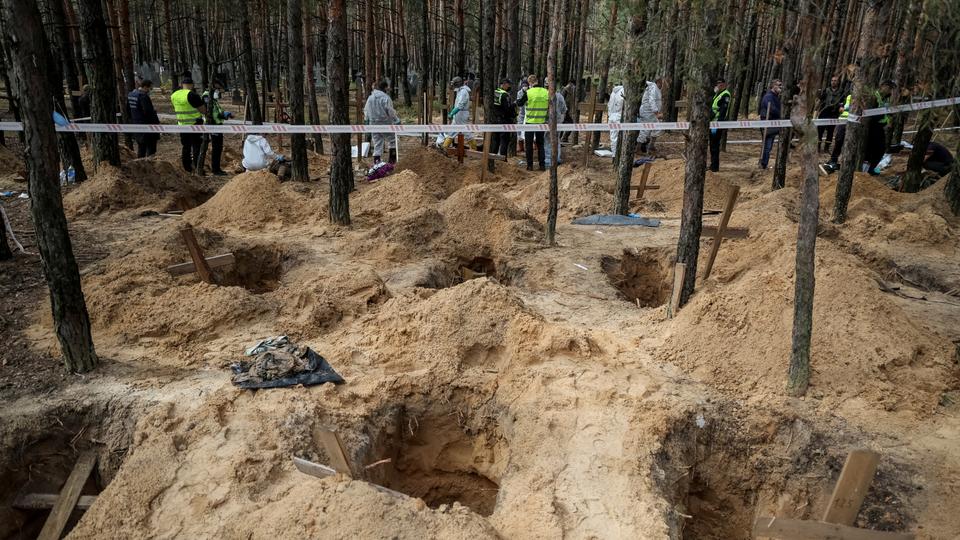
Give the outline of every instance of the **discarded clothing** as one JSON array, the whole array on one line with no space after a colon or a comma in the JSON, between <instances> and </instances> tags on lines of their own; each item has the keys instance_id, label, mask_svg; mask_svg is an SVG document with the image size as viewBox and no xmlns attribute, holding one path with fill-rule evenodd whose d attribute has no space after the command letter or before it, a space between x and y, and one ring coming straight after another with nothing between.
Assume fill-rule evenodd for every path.
<instances>
[{"instance_id":1,"label":"discarded clothing","mask_svg":"<svg viewBox=\"0 0 960 540\"><path fill-rule=\"evenodd\" d=\"M366 179L371 182L374 182L391 174L394 169L394 165L388 162L382 162L382 161L373 165L366 173Z\"/></svg>"},{"instance_id":2,"label":"discarded clothing","mask_svg":"<svg viewBox=\"0 0 960 540\"><path fill-rule=\"evenodd\" d=\"M572 223L578 225L598 225L621 226L634 226L659 227L661 221L657 219L638 217L640 216L631 216L600 214L593 215L574 219Z\"/></svg>"},{"instance_id":3,"label":"discarded clothing","mask_svg":"<svg viewBox=\"0 0 960 540\"><path fill-rule=\"evenodd\" d=\"M234 374L232 381L234 385L246 389L274 388L301 385L308 386L326 383L343 384L345 381L323 357L308 347L291 343L286 335L262 340L244 353L253 360L245 360L235 363L230 366Z\"/></svg>"},{"instance_id":4,"label":"discarded clothing","mask_svg":"<svg viewBox=\"0 0 960 540\"><path fill-rule=\"evenodd\" d=\"M655 160L652 158L640 158L635 160L633 165L635 168L648 163L653 163Z\"/></svg>"}]
</instances>

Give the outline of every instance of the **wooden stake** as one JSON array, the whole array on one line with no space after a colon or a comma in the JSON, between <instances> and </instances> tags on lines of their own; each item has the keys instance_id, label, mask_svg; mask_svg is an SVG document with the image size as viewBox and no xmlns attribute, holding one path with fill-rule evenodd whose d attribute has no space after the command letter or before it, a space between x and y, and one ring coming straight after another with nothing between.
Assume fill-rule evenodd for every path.
<instances>
[{"instance_id":1,"label":"wooden stake","mask_svg":"<svg viewBox=\"0 0 960 540\"><path fill-rule=\"evenodd\" d=\"M724 236L724 232L726 228L735 205L739 194L739 186L733 185L730 189L716 234L714 235L710 253L706 265L703 279L706 280L710 274Z\"/></svg>"},{"instance_id":2,"label":"wooden stake","mask_svg":"<svg viewBox=\"0 0 960 540\"><path fill-rule=\"evenodd\" d=\"M235 263L235 256L231 253L228 253L204 258L211 269L230 265ZM192 262L181 263L173 265L167 267L166 270L173 275L178 275L191 273L196 271L196 265Z\"/></svg>"},{"instance_id":3,"label":"wooden stake","mask_svg":"<svg viewBox=\"0 0 960 540\"><path fill-rule=\"evenodd\" d=\"M58 493L32 493L19 495L11 505L14 508L25 510L48 510L54 508L59 500L60 496ZM78 499L77 503L74 508L78 510L86 510L90 508L97 498L97 495L81 495Z\"/></svg>"},{"instance_id":4,"label":"wooden stake","mask_svg":"<svg viewBox=\"0 0 960 540\"><path fill-rule=\"evenodd\" d=\"M686 263L676 263L675 267L673 287L668 312L668 317L673 318L679 310L679 303L686 271Z\"/></svg>"},{"instance_id":5,"label":"wooden stake","mask_svg":"<svg viewBox=\"0 0 960 540\"><path fill-rule=\"evenodd\" d=\"M786 540L911 540L915 538L914 534L908 533L877 531L857 528L835 524L776 517L758 517L754 523L753 534L755 538L772 538Z\"/></svg>"},{"instance_id":6,"label":"wooden stake","mask_svg":"<svg viewBox=\"0 0 960 540\"><path fill-rule=\"evenodd\" d=\"M457 155L458 163L461 164L464 162L465 151L465 147L464 136L462 132L457 135L457 146L458 144Z\"/></svg>"},{"instance_id":7,"label":"wooden stake","mask_svg":"<svg viewBox=\"0 0 960 540\"><path fill-rule=\"evenodd\" d=\"M853 525L874 476L880 457L878 453L865 449L857 449L849 453L826 510L822 521L844 525Z\"/></svg>"},{"instance_id":8,"label":"wooden stake","mask_svg":"<svg viewBox=\"0 0 960 540\"><path fill-rule=\"evenodd\" d=\"M197 273L202 281L209 283L214 283L211 270L196 240L192 227L189 225L179 230L186 244Z\"/></svg>"},{"instance_id":9,"label":"wooden stake","mask_svg":"<svg viewBox=\"0 0 960 540\"><path fill-rule=\"evenodd\" d=\"M39 535L37 540L59 540L70 516L79 499L82 488L97 462L97 455L92 451L85 451L80 456L59 495L56 502Z\"/></svg>"},{"instance_id":10,"label":"wooden stake","mask_svg":"<svg viewBox=\"0 0 960 540\"><path fill-rule=\"evenodd\" d=\"M324 428L317 428L313 431L315 436L323 446L331 461L332 467L338 472L352 477L353 473L342 441L338 433Z\"/></svg>"}]
</instances>

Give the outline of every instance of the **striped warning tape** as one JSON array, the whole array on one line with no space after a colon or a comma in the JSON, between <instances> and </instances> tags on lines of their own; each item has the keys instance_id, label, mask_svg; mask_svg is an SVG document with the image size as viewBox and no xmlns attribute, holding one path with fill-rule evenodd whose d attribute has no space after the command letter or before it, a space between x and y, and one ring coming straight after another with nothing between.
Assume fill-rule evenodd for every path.
<instances>
[{"instance_id":1,"label":"striped warning tape","mask_svg":"<svg viewBox=\"0 0 960 540\"><path fill-rule=\"evenodd\" d=\"M400 134L445 133L453 131L474 132L549 131L548 124L477 124L417 125L303 125L273 124L257 125L238 123L230 123L219 125L181 125L99 124L84 124L72 123L66 126L57 126L55 130L64 132L151 133L210 133L233 134L262 133L293 134L330 134L389 133ZM580 123L562 124L561 131L593 132L598 131L634 131L645 130L672 131L689 129L690 122L634 122L630 123ZM813 121L814 125L837 125L857 121L862 117L948 106L960 103L960 97L865 110L863 115L857 116L851 114L848 119L817 119ZM790 127L793 123L788 119L778 120L755 120L711 122L709 127L723 129L748 129ZM0 122L0 131L23 131L22 122Z\"/></svg>"}]
</instances>

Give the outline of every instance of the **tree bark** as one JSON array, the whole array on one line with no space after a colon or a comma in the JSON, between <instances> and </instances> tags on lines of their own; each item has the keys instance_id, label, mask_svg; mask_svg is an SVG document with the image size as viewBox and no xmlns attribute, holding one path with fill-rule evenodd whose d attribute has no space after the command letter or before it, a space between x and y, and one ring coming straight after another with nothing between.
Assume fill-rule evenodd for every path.
<instances>
[{"instance_id":1,"label":"tree bark","mask_svg":"<svg viewBox=\"0 0 960 540\"><path fill-rule=\"evenodd\" d=\"M10 68L13 81L12 90L21 108L27 144L26 152L32 215L39 249L50 296L54 325L66 367L71 372L86 372L92 370L98 362L91 334L89 318L85 304L78 267L73 254L59 188L54 124L50 121L53 111L49 96L61 81L51 81L47 72L36 66L50 66L49 49L36 3L10 0L3 0L4 20L17 22L8 26L3 36L13 57Z\"/></svg>"},{"instance_id":2,"label":"tree bark","mask_svg":"<svg viewBox=\"0 0 960 540\"><path fill-rule=\"evenodd\" d=\"M243 76L247 106L249 110L250 119L254 125L261 125L263 120L256 83L256 73L255 69L248 10L246 0L236 0L235 7L239 15L241 28L241 36Z\"/></svg>"},{"instance_id":3,"label":"tree bark","mask_svg":"<svg viewBox=\"0 0 960 540\"><path fill-rule=\"evenodd\" d=\"M929 110L925 110L920 113L917 121L919 128L912 141L913 146L908 159L907 168L903 178L903 191L912 193L920 190L920 186L923 175L923 164L927 148L933 136L932 115Z\"/></svg>"},{"instance_id":4,"label":"tree bark","mask_svg":"<svg viewBox=\"0 0 960 540\"><path fill-rule=\"evenodd\" d=\"M547 59L547 76L549 103L549 132L551 148L550 184L549 191L549 201L547 223L546 241L549 246L555 246L556 225L558 212L558 178L557 174L558 166L559 139L557 129L558 122L555 98L556 94L556 58L559 35L560 0L554 0L554 7L551 20L552 29Z\"/></svg>"},{"instance_id":5,"label":"tree bark","mask_svg":"<svg viewBox=\"0 0 960 540\"><path fill-rule=\"evenodd\" d=\"M290 123L294 125L304 125L304 44L302 19L303 13L303 5L302 0L287 0L288 73L288 92ZM291 165L292 181L307 181L309 177L306 148L306 135L301 133L293 133L291 137Z\"/></svg>"},{"instance_id":6,"label":"tree bark","mask_svg":"<svg viewBox=\"0 0 960 540\"><path fill-rule=\"evenodd\" d=\"M119 17L114 0L103 0L106 10L108 27L113 56L113 79L116 89L116 101L114 105L114 110L119 110L121 123L125 124L130 123L130 112L126 104L126 85L124 81L123 74L122 48L118 21ZM134 148L133 134L125 133L123 137L125 146L129 149ZM110 123L117 123L116 118Z\"/></svg>"},{"instance_id":7,"label":"tree bark","mask_svg":"<svg viewBox=\"0 0 960 540\"><path fill-rule=\"evenodd\" d=\"M111 49L104 14L100 0L78 0L81 35L84 42L85 62L91 87L91 118L94 123L116 123L115 113L118 105ZM116 133L91 133L94 166L104 162L114 166L120 166L120 153Z\"/></svg>"},{"instance_id":8,"label":"tree bark","mask_svg":"<svg viewBox=\"0 0 960 540\"><path fill-rule=\"evenodd\" d=\"M308 104L310 124L319 125L320 121L316 87L314 47L314 43L312 38L313 18L309 5L309 0L304 4L303 21L304 56L306 67L306 80L308 87ZM323 142L321 133L314 133L312 137L313 141L313 150L318 153L323 154Z\"/></svg>"},{"instance_id":9,"label":"tree bark","mask_svg":"<svg viewBox=\"0 0 960 540\"><path fill-rule=\"evenodd\" d=\"M171 81L171 89L174 90L180 86L179 64L177 60L174 35L172 11L171 6L171 0L163 0L163 10L165 19L164 30L164 37L167 48L167 57L168 65ZM246 10L246 0L237 0L244 4L244 13ZM249 29L243 34L249 38Z\"/></svg>"},{"instance_id":10,"label":"tree bark","mask_svg":"<svg viewBox=\"0 0 960 540\"><path fill-rule=\"evenodd\" d=\"M720 24L716 0L705 0L702 7L691 8L697 27L705 31L698 33L698 47L692 48L691 63L687 85L690 90L688 110L688 119L690 124L686 146L684 186L680 233L677 248L677 262L686 264L686 272L679 299L678 307L685 305L694 292L702 228L702 218L709 130L709 122L711 114L710 101L713 79L718 71L721 60L715 53L720 50Z\"/></svg>"},{"instance_id":11,"label":"tree bark","mask_svg":"<svg viewBox=\"0 0 960 540\"><path fill-rule=\"evenodd\" d=\"M844 223L847 216L847 209L852 191L854 173L859 167L866 126L859 122L847 122L844 146L840 158L840 168L837 184L832 222L840 224ZM861 115L869 91L865 78L864 67L873 57L873 38L876 34L872 29L879 17L880 10L885 8L883 0L878 0L867 5L862 27L867 29L866 35L861 37L854 65L851 105L853 110L851 114Z\"/></svg>"},{"instance_id":12,"label":"tree bark","mask_svg":"<svg viewBox=\"0 0 960 540\"><path fill-rule=\"evenodd\" d=\"M136 85L133 62L133 50L131 36L131 26L130 19L129 0L118 0L118 14L120 51L117 53L122 62L122 71L127 93L133 91Z\"/></svg>"},{"instance_id":13,"label":"tree bark","mask_svg":"<svg viewBox=\"0 0 960 540\"><path fill-rule=\"evenodd\" d=\"M7 230L4 223L0 222L0 261L6 261L13 258L13 254L7 239ZM2 204L0 204L0 210L2 210Z\"/></svg>"},{"instance_id":14,"label":"tree bark","mask_svg":"<svg viewBox=\"0 0 960 540\"><path fill-rule=\"evenodd\" d=\"M608 30L602 54L603 55L599 86L595 89L599 96L606 92L609 84L609 74L613 47L614 47L618 6L618 2L613 2L610 8L610 18L608 22ZM593 132L592 139L591 151L599 145L601 132ZM594 113L594 122L598 123L602 121L603 111Z\"/></svg>"},{"instance_id":15,"label":"tree bark","mask_svg":"<svg viewBox=\"0 0 960 540\"><path fill-rule=\"evenodd\" d=\"M327 58L329 123L337 125L349 125L349 88L347 40L346 0L330 0L328 6L328 45ZM332 134L331 138L333 145L333 158L331 163L329 201L329 215L332 223L343 225L350 225L349 196L353 178L350 134Z\"/></svg>"},{"instance_id":16,"label":"tree bark","mask_svg":"<svg viewBox=\"0 0 960 540\"><path fill-rule=\"evenodd\" d=\"M947 179L947 183L945 187L945 196L953 214L960 217L960 161L954 162L954 167ZM954 151L954 155L960 156L960 140L959 138Z\"/></svg>"},{"instance_id":17,"label":"tree bark","mask_svg":"<svg viewBox=\"0 0 960 540\"><path fill-rule=\"evenodd\" d=\"M782 77L784 84L784 89L782 95L782 118L791 118L791 109L798 81L796 76L797 58L800 53L797 41L801 30L798 24L799 18L796 11L796 3L792 1L789 5L785 5L787 16L784 34L783 52L784 56ZM791 127L781 128L779 145L774 170L772 185L773 190L782 189L785 185L786 169L788 164L791 141L793 135Z\"/></svg>"},{"instance_id":18,"label":"tree bark","mask_svg":"<svg viewBox=\"0 0 960 540\"><path fill-rule=\"evenodd\" d=\"M519 79L521 75L520 26L520 0L506 0L505 9L508 18L507 31L507 77L519 88Z\"/></svg>"},{"instance_id":19,"label":"tree bark","mask_svg":"<svg viewBox=\"0 0 960 540\"><path fill-rule=\"evenodd\" d=\"M642 71L643 65L642 40L644 36L645 24L644 14L634 14L631 18L630 26L625 44L626 56L629 60L625 75L625 101L622 122L633 122L637 118L645 87ZM614 207L612 211L616 214L625 215L629 213L629 195L638 135L638 131L620 132L618 148L620 151L614 164L617 171L617 177L616 188L614 192Z\"/></svg>"},{"instance_id":20,"label":"tree bark","mask_svg":"<svg viewBox=\"0 0 960 540\"><path fill-rule=\"evenodd\" d=\"M485 71L480 73L480 79L485 82L485 90L483 94L484 118L485 123L491 123L491 116L494 104L494 92L498 82L496 73L495 48L495 20L497 0L482 0L483 14L483 26L484 42L488 45L482 49ZM493 159L488 159L486 165L490 172L495 172L495 163Z\"/></svg>"},{"instance_id":21,"label":"tree bark","mask_svg":"<svg viewBox=\"0 0 960 540\"><path fill-rule=\"evenodd\" d=\"M52 26L48 42L55 44L61 53L61 59L49 54L51 64L47 67L53 81L63 81L64 69L73 64L72 57L69 53L69 41L66 31L62 4L57 0L48 0L47 5L51 18ZM60 132L57 137L59 151L64 171L73 165L76 174L75 178L78 183L87 180L87 175L83 164L79 145L74 133ZM66 107L61 85L56 84L52 97L58 110L67 116ZM76 75L74 67L73 81L76 85ZM64 44L68 48L63 48Z\"/></svg>"},{"instance_id":22,"label":"tree bark","mask_svg":"<svg viewBox=\"0 0 960 540\"><path fill-rule=\"evenodd\" d=\"M78 74L78 67L75 61L72 44L70 40L63 0L47 0L48 10L51 16L51 21L53 25L53 42L59 50L65 79L71 95L71 108L75 117L79 106L79 96L73 94L80 91L80 84Z\"/></svg>"}]
</instances>

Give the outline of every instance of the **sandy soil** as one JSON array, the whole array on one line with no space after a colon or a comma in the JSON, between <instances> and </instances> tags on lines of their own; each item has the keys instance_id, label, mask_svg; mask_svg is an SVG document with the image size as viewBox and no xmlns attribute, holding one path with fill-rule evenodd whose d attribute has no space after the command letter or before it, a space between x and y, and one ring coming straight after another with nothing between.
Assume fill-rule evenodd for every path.
<instances>
[{"instance_id":1,"label":"sandy soil","mask_svg":"<svg viewBox=\"0 0 960 540\"><path fill-rule=\"evenodd\" d=\"M503 162L482 184L476 159L462 165L405 141L397 174L372 185L361 181L350 202L355 224L345 228L328 224L325 161L315 158L310 184L279 183L269 174L244 173L222 180L186 176L177 170L175 141L164 139L159 157L101 171L64 195L102 367L84 378L60 371L38 257L25 255L3 265L2 331L11 348L0 367L0 474L0 538L32 537L43 523L44 513L14 510L9 505L18 492L57 491L80 449L94 448L100 457L97 479L86 487L98 500L76 523L70 538L348 538L749 538L753 518L762 515L815 519L821 515L848 450L865 446L882 452L882 462L857 523L864 528L917 531L919 538L953 538L960 525L954 509L960 497L960 394L958 380L960 222L942 204L942 185L918 194L894 193L870 177L857 175L848 224L830 224L835 179L822 178L822 221L818 240L812 387L802 400L784 396L790 342L799 168L791 166L786 189L770 193L770 173L756 170L752 147L730 147L720 173L708 173L705 208L719 209L731 184L741 187L741 198L730 224L750 228L749 238L724 242L712 274L675 318L665 317L682 200L684 160L676 154L655 162L650 180L660 186L630 208L662 219L658 228L571 226L572 218L610 209L612 173L609 161L594 157L584 164L578 148L565 149L560 175L560 223L555 247L543 246L548 176ZM348 383L247 392L231 386L227 366L257 339L283 333L323 354ZM200 283L194 274L172 276L164 268L189 259L178 229L189 222L206 254L234 253L236 264L215 270L217 285ZM339 430L357 475L317 479L296 471L292 456L329 463L316 431L323 428ZM25 202L5 205L31 245L35 244ZM157 215L182 204L189 206L181 218ZM397 498L376 490L371 482L407 494Z\"/></svg>"}]
</instances>

